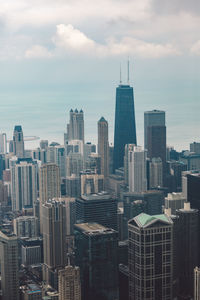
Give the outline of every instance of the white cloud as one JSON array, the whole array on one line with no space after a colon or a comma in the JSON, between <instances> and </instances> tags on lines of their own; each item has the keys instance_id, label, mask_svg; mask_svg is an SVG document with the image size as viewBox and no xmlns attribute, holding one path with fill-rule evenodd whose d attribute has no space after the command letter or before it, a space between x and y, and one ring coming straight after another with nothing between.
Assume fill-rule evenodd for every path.
<instances>
[{"instance_id":1,"label":"white cloud","mask_svg":"<svg viewBox=\"0 0 200 300\"><path fill-rule=\"evenodd\" d=\"M109 56L128 55L134 55L139 56L145 58L155 58L174 55L179 55L180 51L176 49L173 45L169 44L163 44L146 42L132 37L124 37L119 40L113 38L107 39L106 44L100 44L89 38L85 34L79 30L74 28L71 24L65 25L66 24L57 25L57 31L53 41L55 43L56 47L64 49L67 52L76 52L89 55L89 56L93 55L101 57Z\"/></svg>"},{"instance_id":2,"label":"white cloud","mask_svg":"<svg viewBox=\"0 0 200 300\"><path fill-rule=\"evenodd\" d=\"M51 53L44 47L40 45L33 45L31 48L25 51L25 58L48 58L52 57L52 53Z\"/></svg>"},{"instance_id":3,"label":"white cloud","mask_svg":"<svg viewBox=\"0 0 200 300\"><path fill-rule=\"evenodd\" d=\"M195 55L200 55L200 40L197 41L197 42L193 44L190 50L191 53Z\"/></svg>"}]
</instances>

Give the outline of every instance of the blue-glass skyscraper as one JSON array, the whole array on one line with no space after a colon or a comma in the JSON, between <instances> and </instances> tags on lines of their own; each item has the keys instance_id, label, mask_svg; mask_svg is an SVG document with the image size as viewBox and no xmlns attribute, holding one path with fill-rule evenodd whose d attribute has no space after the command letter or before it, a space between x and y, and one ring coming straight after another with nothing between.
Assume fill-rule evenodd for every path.
<instances>
[{"instance_id":1,"label":"blue-glass skyscraper","mask_svg":"<svg viewBox=\"0 0 200 300\"><path fill-rule=\"evenodd\" d=\"M133 88L129 85L124 85L120 84L116 90L116 97L115 120L114 144L113 170L117 169L123 166L124 162L124 152L126 144L137 144L136 134L135 115L134 103Z\"/></svg>"}]
</instances>

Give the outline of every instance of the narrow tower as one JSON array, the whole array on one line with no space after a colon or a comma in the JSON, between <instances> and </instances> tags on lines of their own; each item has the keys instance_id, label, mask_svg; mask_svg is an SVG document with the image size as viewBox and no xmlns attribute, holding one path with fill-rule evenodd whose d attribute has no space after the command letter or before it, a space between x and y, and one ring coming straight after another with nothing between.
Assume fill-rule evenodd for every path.
<instances>
[{"instance_id":1,"label":"narrow tower","mask_svg":"<svg viewBox=\"0 0 200 300\"><path fill-rule=\"evenodd\" d=\"M109 151L108 132L108 123L103 116L101 118L98 122L98 153L101 157L101 174L103 174L105 178L109 175Z\"/></svg>"}]
</instances>

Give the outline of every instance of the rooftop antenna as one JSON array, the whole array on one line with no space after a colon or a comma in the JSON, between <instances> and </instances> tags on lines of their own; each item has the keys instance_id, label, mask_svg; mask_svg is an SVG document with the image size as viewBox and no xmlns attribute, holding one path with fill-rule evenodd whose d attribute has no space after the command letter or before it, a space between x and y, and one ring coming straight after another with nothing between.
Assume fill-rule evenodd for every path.
<instances>
[{"instance_id":1,"label":"rooftop antenna","mask_svg":"<svg viewBox=\"0 0 200 300\"><path fill-rule=\"evenodd\" d=\"M129 86L129 58L128 56L127 67L127 82Z\"/></svg>"},{"instance_id":2,"label":"rooftop antenna","mask_svg":"<svg viewBox=\"0 0 200 300\"><path fill-rule=\"evenodd\" d=\"M122 84L122 80L121 67L121 62L120 64L120 86Z\"/></svg>"}]
</instances>

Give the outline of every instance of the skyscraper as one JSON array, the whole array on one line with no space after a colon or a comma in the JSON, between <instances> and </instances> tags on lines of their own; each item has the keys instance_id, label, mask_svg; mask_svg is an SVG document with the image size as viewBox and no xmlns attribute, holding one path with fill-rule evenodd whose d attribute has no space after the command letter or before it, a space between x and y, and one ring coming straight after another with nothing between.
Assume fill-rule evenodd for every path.
<instances>
[{"instance_id":1,"label":"skyscraper","mask_svg":"<svg viewBox=\"0 0 200 300\"><path fill-rule=\"evenodd\" d=\"M67 139L68 141L73 140L82 140L84 144L84 116L82 108L79 112L76 108L73 112L72 108L70 111L70 120L68 125L67 126Z\"/></svg>"},{"instance_id":2,"label":"skyscraper","mask_svg":"<svg viewBox=\"0 0 200 300\"><path fill-rule=\"evenodd\" d=\"M144 112L144 148L147 149L148 149L148 127L155 126L165 126L165 113L164 111L156 110L151 110L153 111L148 111Z\"/></svg>"},{"instance_id":3,"label":"skyscraper","mask_svg":"<svg viewBox=\"0 0 200 300\"><path fill-rule=\"evenodd\" d=\"M108 193L105 192L103 193L87 195L82 195L80 199L76 199L76 217L77 223L83 223L96 222L106 227L111 228L117 230L117 200L112 198Z\"/></svg>"},{"instance_id":4,"label":"skyscraper","mask_svg":"<svg viewBox=\"0 0 200 300\"><path fill-rule=\"evenodd\" d=\"M16 125L14 128L13 139L13 151L15 155L19 158L23 158L24 156L24 141L22 127L20 125Z\"/></svg>"},{"instance_id":5,"label":"skyscraper","mask_svg":"<svg viewBox=\"0 0 200 300\"><path fill-rule=\"evenodd\" d=\"M186 202L183 209L177 210L177 214L179 218L178 220L179 224L179 234L177 238L179 242L178 245L178 263L179 285L179 299L190 299L193 297L194 287L194 267L198 266L199 252L199 240L198 242L199 234L199 218L198 209L190 209L190 203Z\"/></svg>"},{"instance_id":6,"label":"skyscraper","mask_svg":"<svg viewBox=\"0 0 200 300\"><path fill-rule=\"evenodd\" d=\"M142 150L142 148L138 146L134 146L132 150L128 151L128 160L129 180L129 191L132 192L143 192L147 190L147 186L146 169L146 160L147 156L146 154L146 150Z\"/></svg>"},{"instance_id":7,"label":"skyscraper","mask_svg":"<svg viewBox=\"0 0 200 300\"><path fill-rule=\"evenodd\" d=\"M123 166L124 162L124 157L125 145L130 143L137 144L136 133L135 114L134 103L133 88L129 85L123 85L120 83L116 90L116 99L115 116L115 120L114 143L114 155L113 170L117 169Z\"/></svg>"},{"instance_id":8,"label":"skyscraper","mask_svg":"<svg viewBox=\"0 0 200 300\"><path fill-rule=\"evenodd\" d=\"M118 258L117 260L118 235L115 230L105 227L96 223L83 223L75 225L75 263L80 267L82 290L82 300L111 300L118 299Z\"/></svg>"},{"instance_id":9,"label":"skyscraper","mask_svg":"<svg viewBox=\"0 0 200 300\"><path fill-rule=\"evenodd\" d=\"M155 215L151 216L143 213L129 221L129 292L130 300L141 300L145 299L154 300L172 300L172 275L173 265L172 267L173 259L173 233L172 229L173 223L170 217L166 215Z\"/></svg>"},{"instance_id":10,"label":"skyscraper","mask_svg":"<svg viewBox=\"0 0 200 300\"><path fill-rule=\"evenodd\" d=\"M81 300L81 292L80 275L80 271L79 267L68 265L63 269L58 272L59 280L58 288L59 292L59 300Z\"/></svg>"},{"instance_id":11,"label":"skyscraper","mask_svg":"<svg viewBox=\"0 0 200 300\"><path fill-rule=\"evenodd\" d=\"M19 289L18 268L18 241L16 236L7 232L0 231L0 254L1 276L1 282L2 296L2 300L18 300L19 298Z\"/></svg>"},{"instance_id":12,"label":"skyscraper","mask_svg":"<svg viewBox=\"0 0 200 300\"><path fill-rule=\"evenodd\" d=\"M6 133L2 133L1 135L0 133L0 153L2 154L6 154L7 152L7 140Z\"/></svg>"},{"instance_id":13,"label":"skyscraper","mask_svg":"<svg viewBox=\"0 0 200 300\"><path fill-rule=\"evenodd\" d=\"M200 268L196 267L195 266L194 273L194 300L200 300Z\"/></svg>"},{"instance_id":14,"label":"skyscraper","mask_svg":"<svg viewBox=\"0 0 200 300\"><path fill-rule=\"evenodd\" d=\"M103 174L105 178L109 175L109 151L108 132L108 123L103 116L101 118L98 122L98 153L101 157L101 174Z\"/></svg>"},{"instance_id":15,"label":"skyscraper","mask_svg":"<svg viewBox=\"0 0 200 300\"><path fill-rule=\"evenodd\" d=\"M59 268L65 267L66 263L66 213L65 202L60 201L56 200L51 200L42 205L43 232L43 242L44 258L43 279L48 283L53 286L55 286L55 280L51 280L53 276L49 275Z\"/></svg>"},{"instance_id":16,"label":"skyscraper","mask_svg":"<svg viewBox=\"0 0 200 300\"><path fill-rule=\"evenodd\" d=\"M12 206L12 210L16 211L21 210L24 208L32 208L35 201L36 201L37 197L37 162L32 160L31 158L19 158L16 162L11 168L11 192Z\"/></svg>"}]
</instances>

